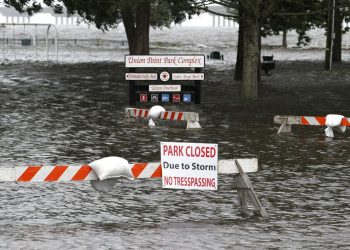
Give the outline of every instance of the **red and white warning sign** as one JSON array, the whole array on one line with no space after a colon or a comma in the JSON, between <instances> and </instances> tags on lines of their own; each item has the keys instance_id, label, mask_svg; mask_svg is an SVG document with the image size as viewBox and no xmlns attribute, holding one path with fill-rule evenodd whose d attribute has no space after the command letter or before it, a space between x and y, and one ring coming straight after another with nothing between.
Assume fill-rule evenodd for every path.
<instances>
[{"instance_id":1,"label":"red and white warning sign","mask_svg":"<svg viewBox=\"0 0 350 250\"><path fill-rule=\"evenodd\" d=\"M148 100L148 94L140 94L140 102L147 102Z\"/></svg>"},{"instance_id":2,"label":"red and white warning sign","mask_svg":"<svg viewBox=\"0 0 350 250\"><path fill-rule=\"evenodd\" d=\"M175 102L180 102L181 100L181 95L179 94L173 94L172 97L172 101Z\"/></svg>"},{"instance_id":3,"label":"red and white warning sign","mask_svg":"<svg viewBox=\"0 0 350 250\"><path fill-rule=\"evenodd\" d=\"M162 177L163 188L186 189L211 190L217 190L218 170L218 144L190 143L166 142L161 142L161 155Z\"/></svg>"}]
</instances>

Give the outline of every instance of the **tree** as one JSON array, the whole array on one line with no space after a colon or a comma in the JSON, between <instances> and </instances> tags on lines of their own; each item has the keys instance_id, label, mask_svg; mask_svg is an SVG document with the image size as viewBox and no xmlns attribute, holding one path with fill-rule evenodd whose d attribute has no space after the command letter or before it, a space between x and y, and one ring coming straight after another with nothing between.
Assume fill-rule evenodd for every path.
<instances>
[{"instance_id":1,"label":"tree","mask_svg":"<svg viewBox=\"0 0 350 250\"><path fill-rule=\"evenodd\" d=\"M347 27L343 28L343 24L344 20L347 24L350 20L349 19L350 12L349 11L350 1L348 0L335 0L335 4L334 23L334 41L333 48L332 61L335 62L341 62L342 60L342 35L348 31L350 29Z\"/></svg>"},{"instance_id":2,"label":"tree","mask_svg":"<svg viewBox=\"0 0 350 250\"><path fill-rule=\"evenodd\" d=\"M272 35L278 35L281 31L283 36L282 45L285 48L287 48L287 41L286 39L288 31L295 30L298 34L298 40L297 45L303 45L307 44L312 40L307 36L306 32L311 29L315 27L319 27L323 25L324 21L323 8L323 2L318 0L281 0L278 7L278 11L276 12L269 18L263 24L263 36Z\"/></svg>"},{"instance_id":3,"label":"tree","mask_svg":"<svg viewBox=\"0 0 350 250\"><path fill-rule=\"evenodd\" d=\"M239 12L238 25L239 23L238 39L237 52L236 63L234 79L237 80L242 80L243 74L243 63L244 55L243 57L244 52L243 48L244 44L244 40L243 33L245 29L244 25L245 23L243 20L242 11L240 7L238 11Z\"/></svg>"},{"instance_id":4,"label":"tree","mask_svg":"<svg viewBox=\"0 0 350 250\"><path fill-rule=\"evenodd\" d=\"M125 29L129 46L130 54L149 54L149 39L150 17L151 8L150 4L150 0L146 0L138 1L135 7L135 9L133 12L133 6L131 2L126 0L121 0L121 14Z\"/></svg>"},{"instance_id":5,"label":"tree","mask_svg":"<svg viewBox=\"0 0 350 250\"><path fill-rule=\"evenodd\" d=\"M260 47L261 26L264 20L268 18L276 9L278 1L268 0L240 0L240 9L242 12L242 18L244 30L243 31L243 39L244 43L243 50L243 69L241 90L241 94L243 98L248 99L254 99L258 97L258 79L260 68Z\"/></svg>"},{"instance_id":6,"label":"tree","mask_svg":"<svg viewBox=\"0 0 350 250\"><path fill-rule=\"evenodd\" d=\"M53 8L56 12L61 13L66 8L68 15L79 14L85 21L93 23L100 29L107 30L115 26L122 21L124 25L128 41L129 49L129 54L149 54L149 30L150 26L156 27L169 26L171 22L179 23L185 19L187 14L190 16L199 12L192 6L192 1L178 0L114 0L43 0L44 4ZM13 6L17 11L31 14L38 12L42 9L40 1L34 0L5 0L4 3L8 6Z\"/></svg>"},{"instance_id":7,"label":"tree","mask_svg":"<svg viewBox=\"0 0 350 250\"><path fill-rule=\"evenodd\" d=\"M211 1L201 1L207 4L216 4L221 5L227 8L234 9L239 12L239 40L237 52L237 58L235 74L235 80L239 80L242 79L241 90L241 96L246 99L255 99L258 95L258 82L260 70L260 58L261 28L262 20L264 20L272 14L275 10L279 1L269 0L242 0L238 1L220 0L213 0ZM233 14L228 16L234 18ZM212 13L215 14L219 13Z\"/></svg>"}]
</instances>

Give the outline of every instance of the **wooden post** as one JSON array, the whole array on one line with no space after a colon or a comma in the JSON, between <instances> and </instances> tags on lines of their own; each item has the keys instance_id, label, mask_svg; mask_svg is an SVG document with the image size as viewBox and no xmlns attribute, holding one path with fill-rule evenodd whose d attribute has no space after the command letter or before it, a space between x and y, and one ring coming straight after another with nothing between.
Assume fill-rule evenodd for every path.
<instances>
[{"instance_id":1,"label":"wooden post","mask_svg":"<svg viewBox=\"0 0 350 250\"><path fill-rule=\"evenodd\" d=\"M130 105L134 106L136 103L136 99L135 94L136 96L135 82L134 80L130 80L129 83L129 105ZM136 72L135 68L130 68L129 71L130 73L134 73Z\"/></svg>"},{"instance_id":2,"label":"wooden post","mask_svg":"<svg viewBox=\"0 0 350 250\"><path fill-rule=\"evenodd\" d=\"M195 104L200 104L201 102L201 80L196 80L194 81L195 87L195 96L196 94L195 100ZM201 68L195 68L195 73L199 73L201 72Z\"/></svg>"},{"instance_id":3,"label":"wooden post","mask_svg":"<svg viewBox=\"0 0 350 250\"><path fill-rule=\"evenodd\" d=\"M267 217L268 215L267 211L265 209L261 204L254 190L251 182L247 174L245 173L237 160L235 160L236 165L239 171L239 174L234 175L234 184L237 190L239 207L239 211L249 216L250 212L250 211L247 206L247 197L254 208L252 212L256 215L263 217Z\"/></svg>"}]
</instances>

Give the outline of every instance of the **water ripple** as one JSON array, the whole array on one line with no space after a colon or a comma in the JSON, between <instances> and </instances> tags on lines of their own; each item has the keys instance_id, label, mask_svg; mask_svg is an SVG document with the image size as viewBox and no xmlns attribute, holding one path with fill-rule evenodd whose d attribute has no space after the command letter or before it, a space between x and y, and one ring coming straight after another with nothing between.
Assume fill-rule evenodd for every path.
<instances>
[{"instance_id":1,"label":"water ripple","mask_svg":"<svg viewBox=\"0 0 350 250\"><path fill-rule=\"evenodd\" d=\"M270 215L267 219L253 217L243 218L237 213L237 195L230 176L220 176L219 190L215 192L172 190L162 190L160 180L119 181L112 194L106 195L95 192L88 183L40 184L0 183L1 200L0 248L19 249L23 248L46 249L78 248L121 249L173 249L183 247L193 249L278 249L293 248L297 249L348 248L350 244L350 190L349 178L350 172L348 154L350 147L348 134L337 134L334 140L325 139L323 129L318 127L308 128L293 127L293 133L277 136L272 120L275 114L320 115L336 112L346 114L350 103L347 94L350 90L346 80L350 76L347 66L330 75L317 69L315 65L310 66L304 81L291 79L289 85L285 86L285 75L294 76L306 64L281 65L279 72L267 78L263 77L260 99L249 104L239 99L239 83L232 82L229 71L222 70L218 73L214 66L208 66L205 71L216 83L203 81L202 104L197 106L167 106L167 110L178 108L199 112L203 129L194 131L184 129L185 124L164 122L156 129L149 129L144 122L133 124L123 123L124 109L127 105L128 88L123 79L124 68L119 64L93 64L53 65L38 64L9 65L2 69L0 96L0 161L2 167L21 166L32 164L84 164L103 157L114 155L123 157L131 161L158 161L160 141L173 141L218 143L220 159L258 155L263 171L250 175L257 193ZM317 83L318 89L312 88Z\"/></svg>"}]
</instances>

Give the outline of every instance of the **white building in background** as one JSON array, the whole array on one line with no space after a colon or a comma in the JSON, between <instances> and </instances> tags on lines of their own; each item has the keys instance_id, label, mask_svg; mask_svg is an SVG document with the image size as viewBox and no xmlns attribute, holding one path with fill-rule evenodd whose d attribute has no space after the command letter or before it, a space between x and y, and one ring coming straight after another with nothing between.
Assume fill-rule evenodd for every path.
<instances>
[{"instance_id":1,"label":"white building in background","mask_svg":"<svg viewBox=\"0 0 350 250\"><path fill-rule=\"evenodd\" d=\"M220 14L226 15L230 15L231 13L228 12L227 8L224 7L219 5L213 5L208 7L210 11L212 11L213 12L208 15L211 15L212 21L212 27L234 27L238 25L233 19L230 19L220 15L216 15L212 13L214 12Z\"/></svg>"},{"instance_id":2,"label":"white building in background","mask_svg":"<svg viewBox=\"0 0 350 250\"><path fill-rule=\"evenodd\" d=\"M67 13L59 14L55 14L51 8L45 8L39 13L29 16L26 14L21 14L13 8L0 7L0 23L48 23L58 25L74 25L83 24L83 22L79 16L75 15L67 17ZM237 25L237 23L229 19L222 16L204 12L198 16L194 15L192 18L185 21L180 26L189 27L233 27ZM221 6L210 6L209 9L218 13L228 14L225 8Z\"/></svg>"},{"instance_id":3,"label":"white building in background","mask_svg":"<svg viewBox=\"0 0 350 250\"><path fill-rule=\"evenodd\" d=\"M233 27L237 26L237 23L232 20L223 17L218 15L214 15L209 13L203 13L198 16L193 16L192 18L185 21L181 24L181 26L186 27L221 27L226 28Z\"/></svg>"},{"instance_id":4,"label":"white building in background","mask_svg":"<svg viewBox=\"0 0 350 250\"><path fill-rule=\"evenodd\" d=\"M13 23L17 24L32 23L46 23L58 25L75 25L81 23L81 18L77 15L70 16L68 17L66 13L60 14L55 14L51 8L43 8L42 11L31 16L25 13L21 13L17 12L14 8L0 7L0 23Z\"/></svg>"},{"instance_id":5,"label":"white building in background","mask_svg":"<svg viewBox=\"0 0 350 250\"><path fill-rule=\"evenodd\" d=\"M199 16L195 15L191 17L193 18L187 20L181 24L181 26L188 27L224 27L222 28L228 27L226 28L234 27L238 25L234 20L218 15L212 13L204 12L199 15ZM209 6L209 10L219 14L228 15L230 14L225 7L217 5L211 5L213 6Z\"/></svg>"}]
</instances>

